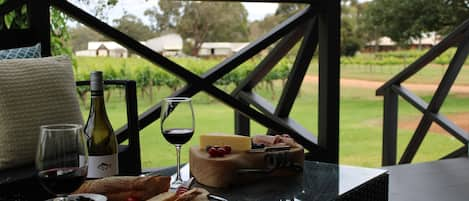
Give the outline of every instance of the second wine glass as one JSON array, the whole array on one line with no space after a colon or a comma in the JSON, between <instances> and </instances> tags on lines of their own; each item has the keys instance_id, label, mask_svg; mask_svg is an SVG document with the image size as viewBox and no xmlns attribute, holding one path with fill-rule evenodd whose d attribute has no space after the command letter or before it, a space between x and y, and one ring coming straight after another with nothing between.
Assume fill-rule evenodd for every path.
<instances>
[{"instance_id":1,"label":"second wine glass","mask_svg":"<svg viewBox=\"0 0 469 201\"><path fill-rule=\"evenodd\" d=\"M177 161L177 172L175 181L171 184L171 188L177 188L183 181L181 177L180 168L180 152L182 145L188 142L191 138L194 132L195 126L194 119L194 115L191 98L185 97L174 97L170 98L165 98L163 102L161 113L161 131L165 139L176 147Z\"/></svg>"},{"instance_id":2,"label":"second wine glass","mask_svg":"<svg viewBox=\"0 0 469 201\"><path fill-rule=\"evenodd\" d=\"M67 195L75 190L85 181L87 170L88 158L88 154L82 127L81 125L69 124L55 124L53 125L45 125L40 127L40 132L35 163L38 173L37 175L42 186L49 192L58 197L52 200L59 200L64 201L69 200Z\"/></svg>"}]
</instances>

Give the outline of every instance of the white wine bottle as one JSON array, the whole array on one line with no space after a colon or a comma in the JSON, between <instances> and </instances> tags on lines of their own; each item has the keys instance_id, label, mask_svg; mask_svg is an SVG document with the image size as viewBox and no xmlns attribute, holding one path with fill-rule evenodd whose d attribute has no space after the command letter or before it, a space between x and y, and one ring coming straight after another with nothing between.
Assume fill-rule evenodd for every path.
<instances>
[{"instance_id":1,"label":"white wine bottle","mask_svg":"<svg viewBox=\"0 0 469 201\"><path fill-rule=\"evenodd\" d=\"M88 178L101 178L116 175L118 174L118 145L116 137L114 133L106 112L103 94L103 88L104 84L102 72L96 71L91 73L90 79L91 99L90 113L84 130L86 135L88 136L88 150L89 154L88 165Z\"/></svg>"}]
</instances>

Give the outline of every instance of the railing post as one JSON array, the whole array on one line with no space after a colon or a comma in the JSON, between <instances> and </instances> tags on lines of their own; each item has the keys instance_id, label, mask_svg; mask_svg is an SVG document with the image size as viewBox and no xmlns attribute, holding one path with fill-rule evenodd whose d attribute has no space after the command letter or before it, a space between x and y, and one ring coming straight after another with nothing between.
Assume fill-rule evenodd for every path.
<instances>
[{"instance_id":1,"label":"railing post","mask_svg":"<svg viewBox=\"0 0 469 201\"><path fill-rule=\"evenodd\" d=\"M250 136L250 119L241 113L235 110L234 115L235 115L234 119L235 129L235 134L238 135ZM248 104L247 102L239 98L239 95L238 98L240 101L245 103Z\"/></svg>"},{"instance_id":2,"label":"railing post","mask_svg":"<svg viewBox=\"0 0 469 201\"><path fill-rule=\"evenodd\" d=\"M397 149L397 141L398 109L398 95L391 88L387 88L384 93L383 114L383 128L382 151L382 166L396 165Z\"/></svg>"},{"instance_id":3,"label":"railing post","mask_svg":"<svg viewBox=\"0 0 469 201\"><path fill-rule=\"evenodd\" d=\"M338 163L339 157L339 113L340 91L340 8L340 0L330 0L328 1L321 1L321 8L319 14L319 91L318 114L319 118L318 131L318 142L320 147L327 151L326 153L322 153L319 160L332 163Z\"/></svg>"},{"instance_id":4,"label":"railing post","mask_svg":"<svg viewBox=\"0 0 469 201\"><path fill-rule=\"evenodd\" d=\"M126 167L127 169L126 175L137 175L141 173L141 157L139 129L138 120L138 112L136 86L136 81L127 81L125 86L125 90L127 118L128 131L129 149L130 149L128 154L131 158L133 162L123 161L124 163L119 164L120 167Z\"/></svg>"},{"instance_id":5,"label":"railing post","mask_svg":"<svg viewBox=\"0 0 469 201\"><path fill-rule=\"evenodd\" d=\"M51 28L50 21L50 5L51 5L49 0L36 0L28 2L28 16L30 25L30 29L32 29L37 36L36 36L41 43L41 52L42 56L51 56L51 50L50 39L51 37L50 32Z\"/></svg>"}]
</instances>

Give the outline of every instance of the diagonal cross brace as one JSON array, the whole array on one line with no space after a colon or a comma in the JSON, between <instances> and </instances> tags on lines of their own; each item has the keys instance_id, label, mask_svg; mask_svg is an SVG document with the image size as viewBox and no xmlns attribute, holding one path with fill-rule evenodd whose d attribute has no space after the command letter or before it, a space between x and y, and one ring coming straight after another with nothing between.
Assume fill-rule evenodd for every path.
<instances>
[{"instance_id":1,"label":"diagonal cross brace","mask_svg":"<svg viewBox=\"0 0 469 201\"><path fill-rule=\"evenodd\" d=\"M430 127L433 121L431 114L437 114L441 107L460 71L469 53L469 30L464 31L464 40L460 43L456 52L450 63L448 68L443 77L434 95L424 113L424 115L421 120L405 151L403 154L399 163L409 163L414 157Z\"/></svg>"},{"instance_id":2,"label":"diagonal cross brace","mask_svg":"<svg viewBox=\"0 0 469 201\"><path fill-rule=\"evenodd\" d=\"M275 115L281 118L288 117L298 94L302 83L308 69L310 63L316 50L318 43L318 34L317 19L310 19L308 23L308 29L306 32L300 48L295 60L293 67L290 73L281 97L278 103L275 111Z\"/></svg>"},{"instance_id":3,"label":"diagonal cross brace","mask_svg":"<svg viewBox=\"0 0 469 201\"><path fill-rule=\"evenodd\" d=\"M185 80L189 83L198 83L196 84L188 85L172 95L182 95L191 96L203 90L224 103L265 126L273 129L288 132L295 138L300 138L299 141L305 141L301 135L294 130L287 127L282 126L280 122L266 117L261 113L236 99L211 84L236 67L240 64L253 56L286 34L297 26L303 21L313 16L313 13L307 9L300 12L278 26L263 38L245 48L231 58L223 62L211 70L200 77L143 45L134 39L95 18L95 17L83 11L67 1L53 0L52 3L55 7L79 20L83 23L101 33L115 40L119 43L135 51L153 63ZM160 103L141 115L139 119L140 130L155 120L159 118ZM313 142L308 144L304 144L306 148L312 151L318 148ZM121 131L127 130L122 127Z\"/></svg>"}]
</instances>

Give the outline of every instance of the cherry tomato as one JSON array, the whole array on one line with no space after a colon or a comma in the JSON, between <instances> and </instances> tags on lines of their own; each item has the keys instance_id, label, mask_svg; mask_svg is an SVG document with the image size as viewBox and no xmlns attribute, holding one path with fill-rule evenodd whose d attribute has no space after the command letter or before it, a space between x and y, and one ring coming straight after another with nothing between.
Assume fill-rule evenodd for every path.
<instances>
[{"instance_id":1,"label":"cherry tomato","mask_svg":"<svg viewBox=\"0 0 469 201\"><path fill-rule=\"evenodd\" d=\"M227 151L223 148L221 147L217 149L220 153L225 154L227 154Z\"/></svg>"},{"instance_id":2,"label":"cherry tomato","mask_svg":"<svg viewBox=\"0 0 469 201\"><path fill-rule=\"evenodd\" d=\"M231 153L231 146L227 145L224 145L223 148L224 148L226 152L224 153L229 154Z\"/></svg>"},{"instance_id":3,"label":"cherry tomato","mask_svg":"<svg viewBox=\"0 0 469 201\"><path fill-rule=\"evenodd\" d=\"M211 158L212 157L222 157L223 155L224 154L220 152L219 149L218 149L214 147L213 147L209 149L208 152Z\"/></svg>"}]
</instances>

